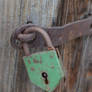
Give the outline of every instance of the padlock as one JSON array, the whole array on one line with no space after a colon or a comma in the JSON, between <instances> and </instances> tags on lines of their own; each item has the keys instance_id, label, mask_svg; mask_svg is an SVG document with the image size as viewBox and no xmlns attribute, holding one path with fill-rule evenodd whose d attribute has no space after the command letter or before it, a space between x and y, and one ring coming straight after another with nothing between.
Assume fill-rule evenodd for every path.
<instances>
[{"instance_id":1,"label":"padlock","mask_svg":"<svg viewBox=\"0 0 92 92\"><path fill-rule=\"evenodd\" d=\"M41 28L37 27L32 27L28 28L25 32L25 33L38 32L42 35L45 40L48 47L46 51L39 52L32 54L30 54L29 48L27 43L24 43L23 45L24 51L26 56L23 57L26 68L28 73L29 79L30 79L32 83L46 91L51 92L56 88L60 81L64 76L64 73L62 67L62 63L61 65L56 51L55 50L54 46L53 46L50 38L46 31Z\"/></svg>"}]
</instances>

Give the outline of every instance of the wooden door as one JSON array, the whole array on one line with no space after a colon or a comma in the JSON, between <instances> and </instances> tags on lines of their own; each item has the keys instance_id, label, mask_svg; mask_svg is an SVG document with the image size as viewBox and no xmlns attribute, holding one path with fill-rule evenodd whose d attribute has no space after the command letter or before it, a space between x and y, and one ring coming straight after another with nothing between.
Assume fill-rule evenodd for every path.
<instances>
[{"instance_id":1,"label":"wooden door","mask_svg":"<svg viewBox=\"0 0 92 92\"><path fill-rule=\"evenodd\" d=\"M52 26L61 26L68 23L81 19L85 16L86 18L87 14L92 13L92 0L0 0L0 92L44 92L39 88L34 85L29 81L27 73L22 59L23 53L21 50L15 50L11 47L10 42L10 37L15 28L22 24L24 24L27 20L28 15L30 19L34 24L38 24L38 25L47 27ZM65 77L60 83L54 92L92 92L92 37L90 36L88 37L82 37L62 45L58 47L60 54L61 61L63 64L65 75Z\"/></svg>"}]
</instances>

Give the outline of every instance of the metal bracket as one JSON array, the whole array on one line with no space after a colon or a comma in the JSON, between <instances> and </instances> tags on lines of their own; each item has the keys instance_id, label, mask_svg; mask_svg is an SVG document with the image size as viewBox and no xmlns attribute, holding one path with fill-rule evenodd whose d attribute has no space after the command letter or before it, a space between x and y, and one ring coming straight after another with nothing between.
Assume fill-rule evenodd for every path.
<instances>
[{"instance_id":1,"label":"metal bracket","mask_svg":"<svg viewBox=\"0 0 92 92\"><path fill-rule=\"evenodd\" d=\"M54 27L46 28L40 27L40 28L44 29L45 30L46 30L49 35L51 39L53 44L55 47L65 43L69 41L77 38L83 36L92 34L92 17L88 17L90 18L85 19L70 23L60 27ZM11 38L11 42L13 45L14 46L16 45L16 41L14 40L18 39L17 35L24 32L27 28L32 27L38 27L40 26L36 26L38 25L30 24L25 24L23 25L15 30L16 31L12 34ZM31 47L32 48L36 48L45 46L45 43L40 34L37 34L35 40L32 42ZM27 38L27 40L26 37L25 38L27 41L28 37ZM30 36L29 37L32 39Z\"/></svg>"}]
</instances>

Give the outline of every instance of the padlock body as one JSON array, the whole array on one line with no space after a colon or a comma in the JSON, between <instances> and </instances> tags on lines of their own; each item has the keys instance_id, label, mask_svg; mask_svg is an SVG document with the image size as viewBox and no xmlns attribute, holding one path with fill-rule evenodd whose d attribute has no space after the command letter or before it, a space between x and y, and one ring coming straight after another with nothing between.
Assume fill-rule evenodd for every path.
<instances>
[{"instance_id":1,"label":"padlock body","mask_svg":"<svg viewBox=\"0 0 92 92\"><path fill-rule=\"evenodd\" d=\"M30 79L32 83L46 91L51 92L56 88L60 81L64 76L64 71L63 73L62 65L59 60L57 54L55 50L51 50L49 51L45 51L36 53L29 56L25 56L23 57L25 64L28 74L29 78ZM48 74L46 76L46 78L44 78L43 73L44 73Z\"/></svg>"}]
</instances>

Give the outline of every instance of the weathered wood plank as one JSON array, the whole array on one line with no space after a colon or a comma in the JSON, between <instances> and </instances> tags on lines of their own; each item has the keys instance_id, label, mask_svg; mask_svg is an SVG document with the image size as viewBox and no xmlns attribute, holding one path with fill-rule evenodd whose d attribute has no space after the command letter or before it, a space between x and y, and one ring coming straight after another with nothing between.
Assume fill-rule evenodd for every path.
<instances>
[{"instance_id":1,"label":"weathered wood plank","mask_svg":"<svg viewBox=\"0 0 92 92\"><path fill-rule=\"evenodd\" d=\"M11 48L10 43L10 36L14 28L16 28L16 25L20 24L19 23L19 19L20 7L19 3L20 4L19 0L0 0L0 92L11 92L11 88L13 80L14 70L15 61L17 60L15 60L16 56L14 50Z\"/></svg>"},{"instance_id":2,"label":"weathered wood plank","mask_svg":"<svg viewBox=\"0 0 92 92\"><path fill-rule=\"evenodd\" d=\"M78 80L77 85L78 83L76 91L77 90L79 92L91 92L92 90L92 36L87 36L89 37L85 37L83 47L83 51L81 57L82 55L81 60L81 64L79 69L80 69L79 73L78 74L78 78L79 82ZM92 13L92 1L90 0L89 0L88 7L88 12Z\"/></svg>"},{"instance_id":3,"label":"weathered wood plank","mask_svg":"<svg viewBox=\"0 0 92 92\"><path fill-rule=\"evenodd\" d=\"M77 40L72 41L63 46L63 48L61 48L61 54L64 67L65 73L66 74L65 77L64 82L61 83L59 87L59 88L57 88L57 92L85 92L83 91L78 91L80 90L76 87L80 87L79 86L78 82L79 84L78 73L82 70L79 68L81 65L80 61L81 62L82 62L81 59L82 44L83 46L82 41L81 39L77 39ZM88 4L90 0L61 0L61 5L62 5L64 6L60 6L58 16L56 25L63 25L70 22L80 19L82 17L87 13L88 13L88 8L89 4ZM82 74L82 72L80 76L84 75ZM85 71L84 68L83 71ZM61 86L62 86L61 89L60 86Z\"/></svg>"},{"instance_id":4,"label":"weathered wood plank","mask_svg":"<svg viewBox=\"0 0 92 92\"><path fill-rule=\"evenodd\" d=\"M81 61L79 69L79 72L77 76L78 79L76 87L76 91L79 92L90 92L90 88L91 84L90 84L92 80L92 74L91 76L92 71L89 70L92 68L90 68L92 61L91 56L92 58L92 49L91 51L92 47L91 49L92 45L92 42L91 44L92 37L89 37L85 40L84 41L82 54Z\"/></svg>"}]
</instances>

